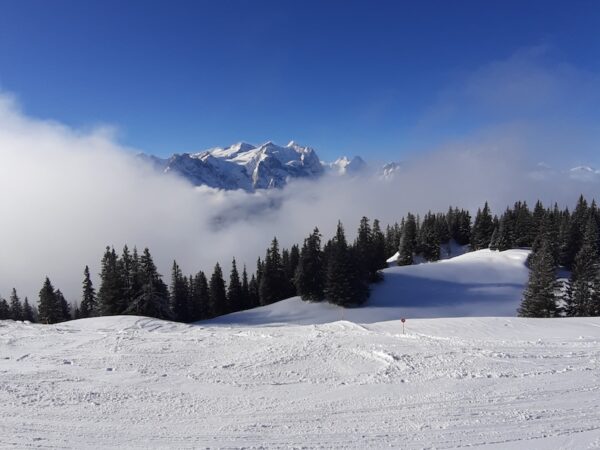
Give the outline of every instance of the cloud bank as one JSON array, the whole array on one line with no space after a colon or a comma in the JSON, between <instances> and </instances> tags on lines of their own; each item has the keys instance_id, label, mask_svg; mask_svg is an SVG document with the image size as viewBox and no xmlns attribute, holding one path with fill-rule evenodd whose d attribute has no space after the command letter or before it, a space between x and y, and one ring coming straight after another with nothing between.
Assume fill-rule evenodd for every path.
<instances>
[{"instance_id":1,"label":"cloud bank","mask_svg":"<svg viewBox=\"0 0 600 450\"><path fill-rule=\"evenodd\" d=\"M382 181L368 174L357 178L324 177L317 181L300 180L292 182L284 189L251 193L194 188L178 177L157 173L132 156L134 150L120 146L108 129L81 131L58 123L32 118L23 113L10 95L0 93L0 207L3 215L0 233L0 295L7 297L12 286L35 302L45 275L73 301L78 301L83 268L87 264L95 275L99 270L99 261L106 245L149 247L161 272L167 277L174 257L187 274L202 270L210 273L217 260L227 269L233 256L253 269L257 257L261 256L275 234L284 246L300 242L317 225L328 239L332 234L338 219L343 221L349 234L353 234L361 215L379 219L385 224L395 222L408 212L445 211L450 204L475 209L488 200L497 213L520 198L532 202L539 198L546 203L572 204L580 193L593 198L600 185L597 174L583 170L584 177L567 170L569 166L540 166L540 152L531 152L532 143L546 141L544 131L552 132L552 122L497 121L459 138L454 137L431 151L410 160L392 181ZM506 77L494 76L493 66L482 71L488 84L478 83L484 96ZM569 140L565 133L560 140L552 140L549 152L558 152ZM597 143L593 133L576 136L588 145ZM543 90L564 89L563 84L547 82ZM555 105L562 96L557 93L551 96ZM514 95L520 96L524 88L516 86ZM508 69L501 65L499 72L503 74Z\"/></svg>"}]
</instances>

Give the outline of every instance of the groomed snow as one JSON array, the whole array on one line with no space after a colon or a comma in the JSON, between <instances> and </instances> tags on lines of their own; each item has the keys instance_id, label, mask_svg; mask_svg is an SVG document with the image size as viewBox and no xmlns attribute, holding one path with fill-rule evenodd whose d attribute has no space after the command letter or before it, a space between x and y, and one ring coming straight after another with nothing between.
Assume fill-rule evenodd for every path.
<instances>
[{"instance_id":1,"label":"groomed snow","mask_svg":"<svg viewBox=\"0 0 600 450\"><path fill-rule=\"evenodd\" d=\"M529 251L516 249L502 252L483 250L463 254L453 258L431 263L391 267L383 270L384 280L372 286L372 294L367 303L360 308L346 309L326 303L313 303L302 301L298 296L271 305L220 317L206 323L256 325L279 324L306 324L325 323L340 320L347 320L359 323L369 323L406 318L489 316L515 316L528 275L528 270L525 264ZM463 251L457 247L454 252Z\"/></svg>"},{"instance_id":2,"label":"groomed snow","mask_svg":"<svg viewBox=\"0 0 600 450\"><path fill-rule=\"evenodd\" d=\"M199 448L453 448L467 446L493 448L595 448L600 446L600 318L576 319L461 318L407 320L405 335L399 320L361 326L347 321L301 326L237 327L186 325L132 316L118 316L83 320L52 326L0 322L0 448L25 448Z\"/></svg>"}]
</instances>

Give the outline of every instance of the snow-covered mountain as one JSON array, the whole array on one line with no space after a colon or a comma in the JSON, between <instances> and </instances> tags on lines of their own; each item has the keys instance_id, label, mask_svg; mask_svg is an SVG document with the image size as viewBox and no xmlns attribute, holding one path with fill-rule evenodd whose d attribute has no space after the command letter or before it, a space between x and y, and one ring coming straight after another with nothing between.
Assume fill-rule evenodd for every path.
<instances>
[{"instance_id":1,"label":"snow-covered mountain","mask_svg":"<svg viewBox=\"0 0 600 450\"><path fill-rule=\"evenodd\" d=\"M345 156L344 156L331 163L323 163L324 167L333 172L340 175L355 174L360 172L366 169L367 165L363 159L359 156L356 156L351 159Z\"/></svg>"},{"instance_id":2,"label":"snow-covered mountain","mask_svg":"<svg viewBox=\"0 0 600 450\"><path fill-rule=\"evenodd\" d=\"M156 168L166 173L176 173L184 177L196 186L203 185L227 190L240 189L251 191L256 189L275 188L283 187L290 178L310 178L319 176L325 171L314 149L307 147L301 146L292 141L284 147L268 142L257 147L247 143L241 142L225 148L219 147L196 153L173 154L170 158L163 159L141 153L139 157L148 162Z\"/></svg>"}]
</instances>

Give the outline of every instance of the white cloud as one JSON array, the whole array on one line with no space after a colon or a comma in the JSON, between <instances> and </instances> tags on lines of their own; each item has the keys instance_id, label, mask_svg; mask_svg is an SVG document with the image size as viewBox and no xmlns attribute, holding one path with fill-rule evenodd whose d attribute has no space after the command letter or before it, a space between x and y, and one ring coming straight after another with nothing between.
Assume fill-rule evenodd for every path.
<instances>
[{"instance_id":1,"label":"white cloud","mask_svg":"<svg viewBox=\"0 0 600 450\"><path fill-rule=\"evenodd\" d=\"M445 211L450 204L475 209L488 199L497 213L518 199L572 204L581 192L591 197L598 191L598 177L586 177L585 183L551 160L554 169L536 164L564 152L560 160L569 161L577 151L577 142L592 146L598 143L593 133L552 132L555 121L496 121L463 137L454 139L404 165L400 175L390 182L369 178L325 177L316 182L301 180L289 184L286 189L253 193L216 191L204 188L195 189L179 178L156 173L132 157L132 152L117 143L110 129L80 131L60 124L31 118L24 114L8 94L0 94L0 210L3 216L0 231L0 294L6 297L13 286L34 301L46 275L73 300L78 300L82 272L86 263L96 274L105 245L149 247L161 272L167 276L174 257L188 274L201 269L210 272L217 260L228 270L232 256L252 267L276 234L284 246L300 242L317 225L328 238L340 218L352 235L362 215L381 219L384 224L398 220L408 212ZM479 97L477 104L503 105L506 115L519 104L506 102L524 95L532 104L550 97L556 106L578 77L560 75L571 71L545 73L539 64L532 67L521 57L484 68L467 78L465 94L447 103L457 109L465 95ZM530 88L540 84L538 92L529 93Z\"/></svg>"}]
</instances>

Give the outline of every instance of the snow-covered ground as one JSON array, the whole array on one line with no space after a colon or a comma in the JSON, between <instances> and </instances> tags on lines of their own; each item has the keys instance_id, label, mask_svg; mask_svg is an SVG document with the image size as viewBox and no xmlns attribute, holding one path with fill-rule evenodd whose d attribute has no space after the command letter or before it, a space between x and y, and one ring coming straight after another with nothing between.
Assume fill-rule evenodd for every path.
<instances>
[{"instance_id":1,"label":"snow-covered ground","mask_svg":"<svg viewBox=\"0 0 600 450\"><path fill-rule=\"evenodd\" d=\"M325 323L340 320L347 320L360 323L369 323L406 318L464 317L473 316L515 316L528 275L528 270L525 264L529 250L509 250L503 252L480 250L441 261L409 266L395 266L384 270L384 280L372 286L372 294L367 303L359 308L345 309L326 303L303 302L298 296L268 306L223 316L208 322L212 324L239 324L248 325Z\"/></svg>"},{"instance_id":2,"label":"snow-covered ground","mask_svg":"<svg viewBox=\"0 0 600 450\"><path fill-rule=\"evenodd\" d=\"M386 269L384 281L376 286L367 306L346 311L327 304L309 304L296 298L196 325L186 325L133 316L120 316L80 320L52 326L0 321L0 448L137 448L160 447L187 448L209 447L226 448L453 448L457 447L579 449L600 447L600 318L554 319L525 319L513 318L527 274L524 262L528 252L515 250L506 252L479 251L436 263ZM487 314L506 317L416 318L430 316L479 316ZM405 334L398 317L407 317Z\"/></svg>"},{"instance_id":3,"label":"snow-covered ground","mask_svg":"<svg viewBox=\"0 0 600 450\"><path fill-rule=\"evenodd\" d=\"M540 319L490 318L416 319L407 321L404 335L399 320L365 325L342 321L327 324L247 327L185 325L138 317L115 317L80 320L52 327L0 321L0 448L54 447L69 448L225 447L270 448L453 448L461 446L496 448L595 448L600 446L600 319Z\"/></svg>"}]
</instances>

